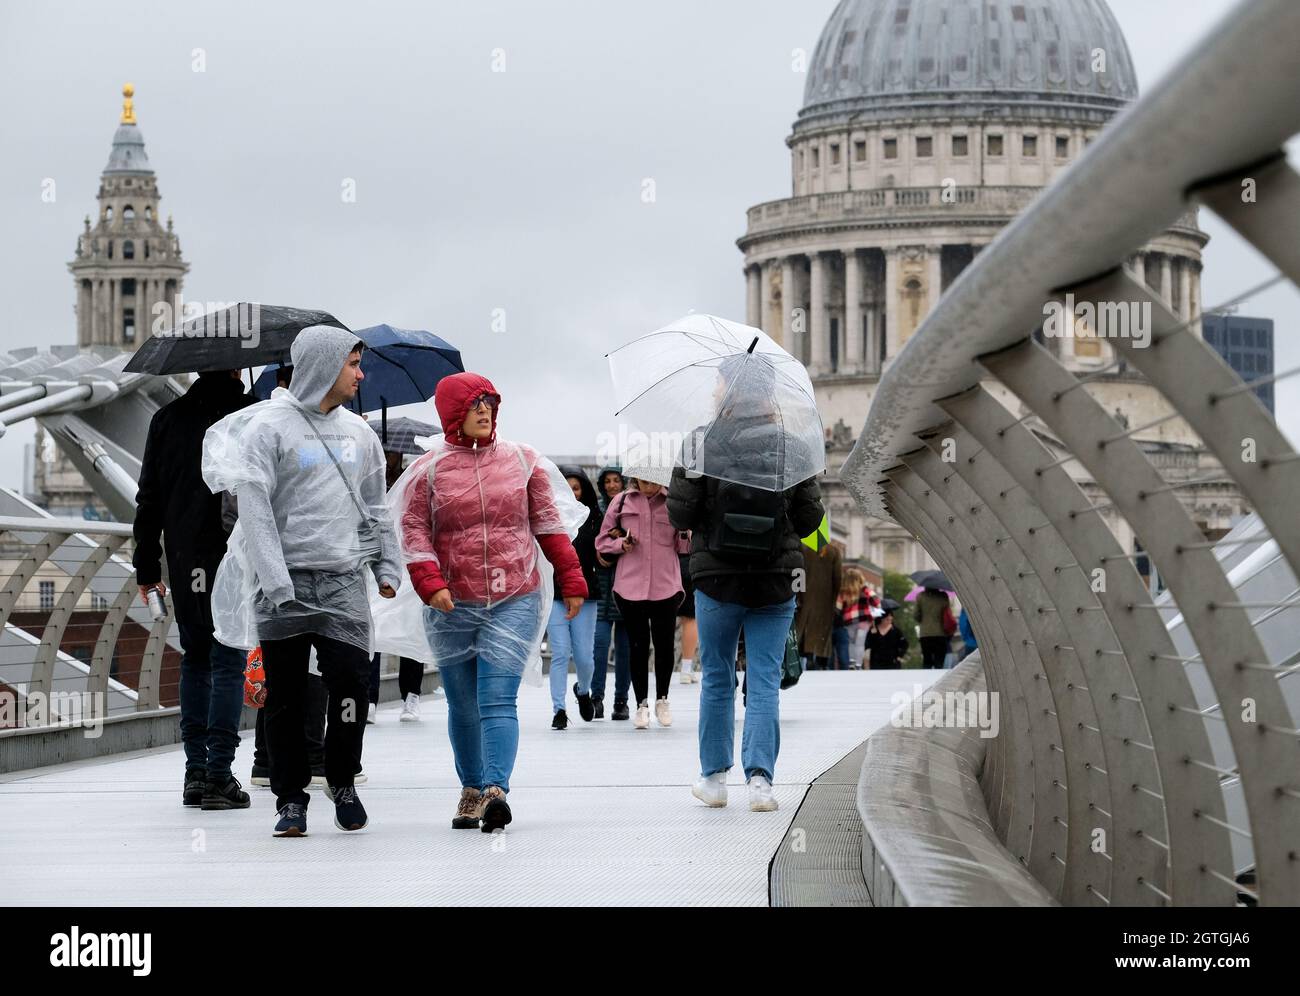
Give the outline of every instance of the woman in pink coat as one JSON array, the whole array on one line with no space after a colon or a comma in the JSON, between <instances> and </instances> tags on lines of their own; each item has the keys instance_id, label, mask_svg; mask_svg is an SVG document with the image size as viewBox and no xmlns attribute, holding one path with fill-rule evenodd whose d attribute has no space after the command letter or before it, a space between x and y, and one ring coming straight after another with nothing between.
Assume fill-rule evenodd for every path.
<instances>
[{"instance_id":1,"label":"woman in pink coat","mask_svg":"<svg viewBox=\"0 0 1300 996\"><path fill-rule=\"evenodd\" d=\"M628 468L625 473L633 485L609 503L596 544L598 553L617 556L613 592L628 632L632 683L637 702L633 728L641 730L649 727L648 668L650 645L653 639L655 658L656 699L655 716L662 727L671 726L672 718L668 703L674 660L674 639L677 608L683 596L679 555L689 550L689 532L679 533L668 520L666 487L671 472L652 468Z\"/></svg>"},{"instance_id":2,"label":"woman in pink coat","mask_svg":"<svg viewBox=\"0 0 1300 996\"><path fill-rule=\"evenodd\" d=\"M462 793L452 828L498 830L513 820L506 798L518 748L517 696L521 678L536 654L552 605L550 586L542 570L542 556L554 567L554 585L570 619L579 612L588 593L580 563L569 538L589 511L578 503L558 469L529 446L497 438L496 424L501 398L489 379L469 372L448 376L439 383L434 400L445 432L441 441L411 465L389 495L397 511L402 551L414 590L423 604L423 622L428 644L438 664L448 704L448 730Z\"/></svg>"}]
</instances>

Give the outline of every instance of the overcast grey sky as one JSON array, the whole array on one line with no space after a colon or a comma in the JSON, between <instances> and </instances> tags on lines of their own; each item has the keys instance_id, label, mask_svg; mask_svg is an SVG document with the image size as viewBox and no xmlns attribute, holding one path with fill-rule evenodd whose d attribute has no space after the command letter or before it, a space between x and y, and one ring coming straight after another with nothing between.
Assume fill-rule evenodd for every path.
<instances>
[{"instance_id":1,"label":"overcast grey sky","mask_svg":"<svg viewBox=\"0 0 1300 996\"><path fill-rule=\"evenodd\" d=\"M134 82L136 113L164 200L192 269L184 288L189 301L249 300L327 309L355 328L381 322L436 331L461 348L468 367L490 375L503 394L502 431L553 453L594 453L598 433L615 427L605 351L692 309L744 319L744 282L734 241L744 230L746 207L791 191L785 137L800 105L805 75L792 70L792 49L813 47L835 0L422 3L260 2L107 4L0 0L0 81L5 109L0 167L0 285L5 303L4 345L75 342L73 281L67 271L83 216L94 213L97 185L120 114L122 82ZM1229 9L1232 0L1111 0L1146 89ZM1206 254L1203 303L1209 307L1270 276L1274 269L1204 211L1201 224L1214 237ZM1300 296L1288 283L1244 305L1242 312L1276 319L1278 370L1300 363L1295 335ZM18 486L29 428L18 427L0 442L0 484ZM1300 438L1300 383L1278 385L1279 420L1294 441ZM58 183L55 203L41 201L41 184L48 176ZM346 178L356 181L355 204L340 197ZM505 331L491 331L494 309L505 309ZM647 177L656 183L653 204L640 196ZM194 72L195 49L203 49L204 71Z\"/></svg>"}]
</instances>

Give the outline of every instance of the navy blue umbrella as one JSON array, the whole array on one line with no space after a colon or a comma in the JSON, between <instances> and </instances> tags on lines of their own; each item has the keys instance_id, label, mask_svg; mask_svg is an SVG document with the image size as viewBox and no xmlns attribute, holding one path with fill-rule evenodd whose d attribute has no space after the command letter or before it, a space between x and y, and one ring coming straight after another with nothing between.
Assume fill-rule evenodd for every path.
<instances>
[{"instance_id":1,"label":"navy blue umbrella","mask_svg":"<svg viewBox=\"0 0 1300 996\"><path fill-rule=\"evenodd\" d=\"M445 376L464 371L460 352L442 338L427 331L402 329L382 324L357 331L357 336L367 347L362 357L361 369L364 375L352 407L360 413L427 401L433 397L438 382ZM275 387L276 368L269 365L255 382L254 391L259 398L268 398Z\"/></svg>"}]
</instances>

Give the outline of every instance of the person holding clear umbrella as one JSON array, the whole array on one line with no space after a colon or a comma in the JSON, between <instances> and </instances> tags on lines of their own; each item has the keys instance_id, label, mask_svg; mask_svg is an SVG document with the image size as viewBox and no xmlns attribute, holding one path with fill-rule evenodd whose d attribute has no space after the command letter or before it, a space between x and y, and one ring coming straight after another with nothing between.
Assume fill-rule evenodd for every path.
<instances>
[{"instance_id":1,"label":"person holding clear umbrella","mask_svg":"<svg viewBox=\"0 0 1300 996\"><path fill-rule=\"evenodd\" d=\"M700 777L691 792L711 808L727 805L727 773L734 763L734 695L738 641L744 632L748 691L741 759L748 783L751 811L778 809L772 786L780 743L779 692L785 647L795 609L794 588L802 564L801 537L815 530L825 514L816 477L825 468L824 438L807 371L761 331L704 315L691 315L610 355L616 390L631 416L686 435L669 489L668 514L674 528L691 531L690 573L694 582L702 668L699 735Z\"/></svg>"}]
</instances>

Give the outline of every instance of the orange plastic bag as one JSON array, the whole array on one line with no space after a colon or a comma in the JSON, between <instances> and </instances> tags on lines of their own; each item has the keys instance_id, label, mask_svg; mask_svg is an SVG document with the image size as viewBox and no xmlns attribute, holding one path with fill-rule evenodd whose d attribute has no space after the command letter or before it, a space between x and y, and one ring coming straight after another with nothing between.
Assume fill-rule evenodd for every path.
<instances>
[{"instance_id":1,"label":"orange plastic bag","mask_svg":"<svg viewBox=\"0 0 1300 996\"><path fill-rule=\"evenodd\" d=\"M253 648L248 654L244 677L244 704L252 708L263 708L267 695L266 676L263 664L261 647Z\"/></svg>"}]
</instances>

